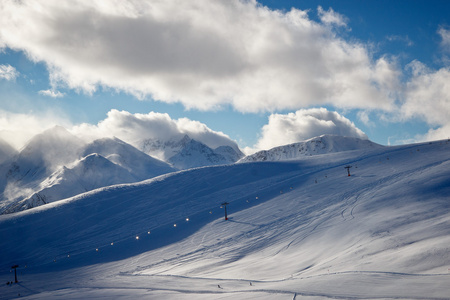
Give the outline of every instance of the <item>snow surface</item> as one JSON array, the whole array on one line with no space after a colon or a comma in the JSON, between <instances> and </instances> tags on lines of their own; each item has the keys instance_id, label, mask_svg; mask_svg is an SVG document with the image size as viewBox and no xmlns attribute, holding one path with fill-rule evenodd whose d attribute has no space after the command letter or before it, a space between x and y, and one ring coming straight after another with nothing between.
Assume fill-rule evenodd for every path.
<instances>
[{"instance_id":1,"label":"snow surface","mask_svg":"<svg viewBox=\"0 0 450 300\"><path fill-rule=\"evenodd\" d=\"M449 299L450 261L450 141L438 142L352 151L312 156L286 162L260 162L201 168L163 175L143 182L102 188L68 199L13 214L0 216L0 281L6 282L15 279L10 267L17 263L19 284L0 285L0 298L51 299L389 299ZM219 206L226 200L229 220L224 221L224 209ZM352 165L350 178L344 167Z\"/></svg>"}]
</instances>

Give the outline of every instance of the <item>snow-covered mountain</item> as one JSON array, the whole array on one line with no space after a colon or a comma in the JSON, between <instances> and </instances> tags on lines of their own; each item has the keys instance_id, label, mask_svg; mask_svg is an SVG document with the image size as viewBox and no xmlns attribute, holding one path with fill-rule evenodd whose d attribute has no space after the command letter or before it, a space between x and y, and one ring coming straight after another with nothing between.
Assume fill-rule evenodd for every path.
<instances>
[{"instance_id":1,"label":"snow-covered mountain","mask_svg":"<svg viewBox=\"0 0 450 300\"><path fill-rule=\"evenodd\" d=\"M32 194L39 186L42 181L43 181L60 167L70 163L78 159L79 152L85 143L60 126L56 126L35 136L22 148L20 152L0 165L0 213L8 206L12 203L22 200Z\"/></svg>"},{"instance_id":2,"label":"snow-covered mountain","mask_svg":"<svg viewBox=\"0 0 450 300\"><path fill-rule=\"evenodd\" d=\"M0 298L51 299L109 298L114 299L433 299L448 299L450 225L449 186L450 144L447 140L430 143L375 148L304 157L294 161L260 162L193 169L169 174L138 183L108 187L18 213L0 216L0 282L14 281L11 266L18 264L18 284L0 285ZM228 221L224 221L224 209L220 204L227 201ZM354 165L352 176L347 176L345 165Z\"/></svg>"},{"instance_id":3,"label":"snow-covered mountain","mask_svg":"<svg viewBox=\"0 0 450 300\"><path fill-rule=\"evenodd\" d=\"M121 183L129 183L137 181L135 177L127 170L96 153L88 155L75 163L69 168L63 166L42 182L35 193L28 197L9 206L3 213L11 213L16 212L46 204L80 194L98 188Z\"/></svg>"},{"instance_id":4,"label":"snow-covered mountain","mask_svg":"<svg viewBox=\"0 0 450 300\"><path fill-rule=\"evenodd\" d=\"M236 162L245 156L244 155L238 148L237 151L234 147L228 146L220 146L216 148L215 147L214 152L217 154L223 156L228 163Z\"/></svg>"},{"instance_id":5,"label":"snow-covered mountain","mask_svg":"<svg viewBox=\"0 0 450 300\"><path fill-rule=\"evenodd\" d=\"M154 158L140 151L131 145L117 138L102 138L94 141L85 146L82 150L81 155L83 157L90 154L97 153L108 159L112 162L126 169L135 177L135 181L139 181L167 173L175 171L175 169L165 162Z\"/></svg>"},{"instance_id":6,"label":"snow-covered mountain","mask_svg":"<svg viewBox=\"0 0 450 300\"><path fill-rule=\"evenodd\" d=\"M0 164L11 158L19 152L16 150L10 145L7 142L0 138Z\"/></svg>"},{"instance_id":7,"label":"snow-covered mountain","mask_svg":"<svg viewBox=\"0 0 450 300\"><path fill-rule=\"evenodd\" d=\"M187 134L181 139L171 139L164 141L158 139L154 139L148 138L137 142L137 148L143 152L151 156L156 157L164 161L168 161L168 159L181 151L185 145L185 144L189 142L190 138Z\"/></svg>"},{"instance_id":8,"label":"snow-covered mountain","mask_svg":"<svg viewBox=\"0 0 450 300\"><path fill-rule=\"evenodd\" d=\"M158 140L146 139L139 142L138 144L139 149L148 154L159 158L168 162L178 169L187 169L197 167L230 164L234 163L244 156L237 146L236 147L228 146L220 146L215 149L213 149L202 143L191 138L186 134L181 140L170 140L165 142Z\"/></svg>"},{"instance_id":9,"label":"snow-covered mountain","mask_svg":"<svg viewBox=\"0 0 450 300\"><path fill-rule=\"evenodd\" d=\"M323 135L305 141L282 146L276 147L269 150L264 150L245 157L238 161L239 163L261 161L279 161L297 159L307 156L332 153L345 151L366 149L376 149L384 147L368 140L364 140L357 138L332 135Z\"/></svg>"},{"instance_id":10,"label":"snow-covered mountain","mask_svg":"<svg viewBox=\"0 0 450 300\"><path fill-rule=\"evenodd\" d=\"M87 145L61 127L55 127L33 138L12 162L3 165L3 170L7 180L2 181L3 191L0 197L0 213L11 213L59 200L101 187L122 183L137 182L163 174L175 171L170 165L149 156L130 145L116 138L107 138L96 140Z\"/></svg>"}]
</instances>

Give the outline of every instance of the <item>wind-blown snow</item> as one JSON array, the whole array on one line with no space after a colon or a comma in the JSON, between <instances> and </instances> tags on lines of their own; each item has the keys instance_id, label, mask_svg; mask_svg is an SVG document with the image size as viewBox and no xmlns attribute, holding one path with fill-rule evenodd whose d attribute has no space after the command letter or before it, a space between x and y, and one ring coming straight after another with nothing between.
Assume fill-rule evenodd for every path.
<instances>
[{"instance_id":1,"label":"wind-blown snow","mask_svg":"<svg viewBox=\"0 0 450 300\"><path fill-rule=\"evenodd\" d=\"M7 160L11 158L18 153L17 152L11 145L10 145L2 139L0 137L0 164Z\"/></svg>"},{"instance_id":2,"label":"wind-blown snow","mask_svg":"<svg viewBox=\"0 0 450 300\"><path fill-rule=\"evenodd\" d=\"M78 298L152 299L447 299L450 262L450 205L448 197L450 190L450 145L447 140L431 143L357 150L307 157L286 162L261 162L202 168L164 175L139 183L104 188L15 214L0 216L0 278L5 282L14 279L9 267L18 263L19 284L0 286L0 298L8 299L20 295L27 299ZM226 201L230 220L225 222L220 204ZM350 178L344 168L352 165Z\"/></svg>"}]
</instances>

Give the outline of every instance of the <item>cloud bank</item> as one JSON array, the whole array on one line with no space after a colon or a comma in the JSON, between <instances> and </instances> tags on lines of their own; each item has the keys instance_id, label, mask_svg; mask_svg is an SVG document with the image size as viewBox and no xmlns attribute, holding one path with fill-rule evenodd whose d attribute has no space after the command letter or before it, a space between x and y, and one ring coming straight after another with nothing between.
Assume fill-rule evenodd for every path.
<instances>
[{"instance_id":1,"label":"cloud bank","mask_svg":"<svg viewBox=\"0 0 450 300\"><path fill-rule=\"evenodd\" d=\"M234 147L238 145L224 133L211 130L203 123L185 118L175 120L165 113L161 113L151 112L147 114L135 114L125 111L119 111L114 109L109 111L106 118L95 125L85 123L80 125L74 126L70 131L74 134L89 140L106 137L117 137L133 145L138 146L139 141L146 139L155 139L163 142L173 140L177 141L181 139L186 135L209 146L213 149L223 145L228 145Z\"/></svg>"},{"instance_id":2,"label":"cloud bank","mask_svg":"<svg viewBox=\"0 0 450 300\"><path fill-rule=\"evenodd\" d=\"M324 108L315 108L313 109L305 109L299 110L294 113L282 114L273 114L269 116L269 120L267 125L263 126L261 137L253 151L270 149L277 146L284 145L306 140L323 134L327 134L361 138L362 139L367 139L366 134L359 129L349 120L336 112L328 110ZM245 152L251 152L248 148Z\"/></svg>"},{"instance_id":3,"label":"cloud bank","mask_svg":"<svg viewBox=\"0 0 450 300\"><path fill-rule=\"evenodd\" d=\"M407 87L405 93L407 99L402 105L400 110L401 115L404 119L419 118L438 128L432 129L425 135L417 138L417 140L431 140L444 139L450 137L450 68L442 68L437 71L431 70L417 60L409 65L414 75L410 82L407 83Z\"/></svg>"},{"instance_id":4,"label":"cloud bank","mask_svg":"<svg viewBox=\"0 0 450 300\"><path fill-rule=\"evenodd\" d=\"M376 59L367 44L338 37L338 31L342 29L350 30L347 18L332 9L318 8L316 13L320 21L314 21L308 16L315 11L304 11L293 8L289 11L270 10L253 0L235 0L223 1L201 0L193 1L177 0L155 1L117 0L94 1L86 0L70 0L24 1L3 0L0 7L0 47L23 51L32 61L45 63L49 72L51 88L40 93L52 97L61 96L55 91L67 88L90 94L103 87L131 94L141 99L152 99L169 103L179 102L189 109L209 110L230 107L239 112L273 112L328 105L339 108L360 109L364 111L377 110L400 117L397 121L420 117L433 127L433 136L446 137L450 128L448 96L450 70L446 67L436 70L429 70L418 62L411 63L415 71L408 78L395 61L386 55ZM448 54L450 47L450 33L443 27L438 29L444 53ZM9 80L16 78L10 66L1 66L0 77Z\"/></svg>"},{"instance_id":5,"label":"cloud bank","mask_svg":"<svg viewBox=\"0 0 450 300\"><path fill-rule=\"evenodd\" d=\"M179 102L188 108L207 110L230 105L240 112L272 111L330 104L340 107L390 109L393 102L392 91L397 83L398 72L394 64L384 57L374 61L365 45L338 38L333 28L346 26L346 18L330 9L326 11L319 7L318 12L321 23L310 20L307 12L292 8L289 12L273 11L253 1L234 0L222 1L201 0L195 1L176 0L158 1L109 0L100 2L87 0L73 1L50 0L43 2L6 0L0 7L0 45L25 52L32 60L46 63L53 88L64 87L92 93L102 86L124 91L141 98L149 97L164 102Z\"/></svg>"}]
</instances>

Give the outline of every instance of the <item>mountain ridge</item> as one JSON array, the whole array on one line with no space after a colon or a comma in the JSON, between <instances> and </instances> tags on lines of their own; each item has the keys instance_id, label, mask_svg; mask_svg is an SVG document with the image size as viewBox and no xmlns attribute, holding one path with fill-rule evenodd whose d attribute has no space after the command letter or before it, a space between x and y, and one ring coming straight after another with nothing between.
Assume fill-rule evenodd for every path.
<instances>
[{"instance_id":1,"label":"mountain ridge","mask_svg":"<svg viewBox=\"0 0 450 300\"><path fill-rule=\"evenodd\" d=\"M281 146L275 147L271 149L259 151L251 155L249 155L239 160L238 163L261 161L277 161L297 159L308 156L332 153L355 150L367 149L375 149L385 147L369 140L365 140L353 137L346 137L334 135L322 135L304 141Z\"/></svg>"},{"instance_id":2,"label":"mountain ridge","mask_svg":"<svg viewBox=\"0 0 450 300\"><path fill-rule=\"evenodd\" d=\"M138 147L145 153L158 157L170 163L176 168L180 170L198 167L236 163L235 162L244 156L242 152L238 148L227 145L220 146L214 149L201 142L191 138L187 135L185 135L180 139L173 139L166 141L147 139L141 140Z\"/></svg>"}]
</instances>

